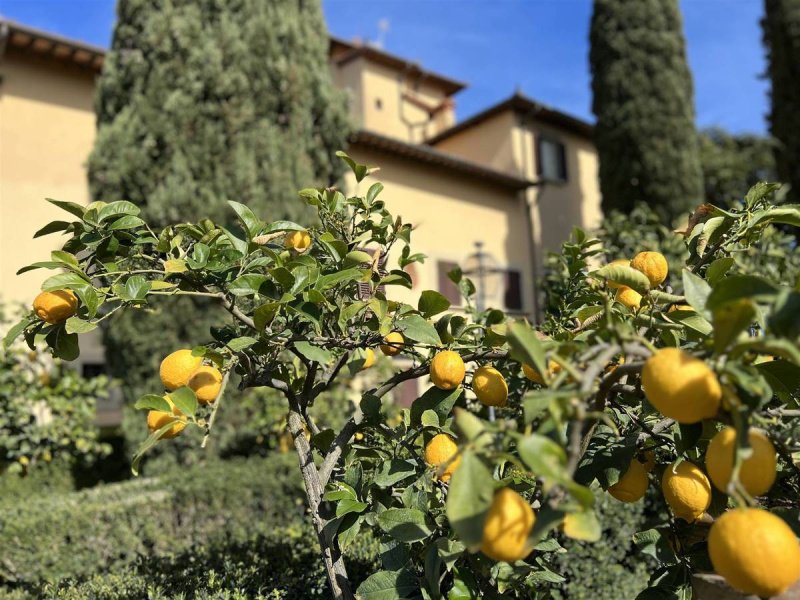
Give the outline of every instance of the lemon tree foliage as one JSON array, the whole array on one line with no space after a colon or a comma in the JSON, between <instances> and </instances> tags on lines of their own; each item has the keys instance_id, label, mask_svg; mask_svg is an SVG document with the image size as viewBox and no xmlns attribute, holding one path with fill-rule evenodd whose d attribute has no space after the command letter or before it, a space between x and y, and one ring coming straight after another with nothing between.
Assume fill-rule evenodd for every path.
<instances>
[{"instance_id":1,"label":"lemon tree foliage","mask_svg":"<svg viewBox=\"0 0 800 600\"><path fill-rule=\"evenodd\" d=\"M94 203L86 207L58 202L73 218L44 228L69 234L68 242L49 261L32 265L56 271L42 285L43 291L69 290L78 298L75 315L49 322L33 311L8 335L46 341L57 356L74 357L78 351L77 336L117 311L140 309L158 297L199 296L218 302L231 315L202 347L178 349L161 363L162 388L137 400L151 433L143 442L136 462L154 446L191 428L213 436L218 414L225 414L225 386L273 388L283 395L288 409L287 427L299 459L309 508L334 598L545 598L565 579L554 569L567 537L585 544L598 541L604 531L594 501L604 489L615 502L639 502L645 494L657 498L667 519L633 536L639 550L660 562L643 597L687 597L692 573L716 571L738 589L763 595L776 593L800 577L798 526L800 415L800 282L744 270L750 250L777 224L800 225L800 206L771 204L775 186L760 183L734 209L700 205L682 234L687 256L683 269L673 268L652 246L620 257L578 229L563 251L560 305L537 327L496 310L451 312L448 301L435 291L423 291L414 305L396 300L395 287L412 287L405 266L425 259L410 249L412 226L389 213L378 183L363 182L372 170L344 156L364 194L348 197L334 189L304 189L299 196L318 213L319 225L311 228L289 221L266 222L243 204L229 203L240 224L232 229L207 220L152 230L129 202ZM318 427L308 410L341 379L355 375L390 357L396 369L361 394L355 414L337 431ZM381 568L352 589L343 554L367 529L382 541ZM421 378L425 391L395 419L390 394L400 383ZM745 540L750 527L758 527L759 544L781 549L753 557ZM471 307L472 283L457 270L450 274ZM619 301L625 290L638 295L635 303Z\"/></svg>"}]
</instances>

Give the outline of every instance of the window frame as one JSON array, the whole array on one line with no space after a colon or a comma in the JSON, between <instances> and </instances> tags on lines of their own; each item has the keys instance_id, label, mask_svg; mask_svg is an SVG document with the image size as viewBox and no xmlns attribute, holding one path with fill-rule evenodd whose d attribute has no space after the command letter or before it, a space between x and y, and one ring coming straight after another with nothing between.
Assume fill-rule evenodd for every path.
<instances>
[{"instance_id":1,"label":"window frame","mask_svg":"<svg viewBox=\"0 0 800 600\"><path fill-rule=\"evenodd\" d=\"M540 179L549 183L564 184L569 181L569 171L567 163L566 144L557 136L544 133L536 133L535 136L536 165L537 175ZM560 169L560 173L558 177L551 177L547 176L543 173L542 152L542 145L548 143L556 145L559 151Z\"/></svg>"}]
</instances>

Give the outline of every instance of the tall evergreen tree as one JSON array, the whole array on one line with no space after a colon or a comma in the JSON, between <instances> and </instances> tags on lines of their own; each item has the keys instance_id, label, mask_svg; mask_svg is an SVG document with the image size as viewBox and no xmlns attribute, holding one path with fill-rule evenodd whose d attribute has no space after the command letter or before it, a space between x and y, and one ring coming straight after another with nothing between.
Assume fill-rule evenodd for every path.
<instances>
[{"instance_id":1,"label":"tall evergreen tree","mask_svg":"<svg viewBox=\"0 0 800 600\"><path fill-rule=\"evenodd\" d=\"M595 0L590 33L590 59L592 75L593 111L597 118L595 137L600 163L600 181L604 210L631 210L638 201L648 202L664 219L671 219L690 210L702 197L702 178L694 119L692 78L688 67L678 0Z\"/></svg>"},{"instance_id":2,"label":"tall evergreen tree","mask_svg":"<svg viewBox=\"0 0 800 600\"><path fill-rule=\"evenodd\" d=\"M768 55L768 71L771 83L771 109L769 117L771 133L777 141L775 151L778 174L781 180L791 185L787 198L791 202L800 202L800 0L765 0L765 17L762 22L765 44Z\"/></svg>"},{"instance_id":3,"label":"tall evergreen tree","mask_svg":"<svg viewBox=\"0 0 800 600\"><path fill-rule=\"evenodd\" d=\"M146 218L157 224L179 221L195 221L207 216L223 224L235 221L227 200L242 202L266 219L300 218L306 210L296 191L311 184L328 185L339 179L341 162L333 153L345 146L348 130L345 97L332 84L328 63L328 36L318 0L120 0L111 50L107 55L96 95L97 139L89 161L90 189L95 200L127 199L141 207ZM199 343L208 337L208 308L192 310L192 301L182 299L180 306L172 303L154 318L134 320L131 315L111 321L106 329L107 358L113 373L134 381L129 393L139 392L136 374L156 373L159 359L178 345Z\"/></svg>"}]
</instances>

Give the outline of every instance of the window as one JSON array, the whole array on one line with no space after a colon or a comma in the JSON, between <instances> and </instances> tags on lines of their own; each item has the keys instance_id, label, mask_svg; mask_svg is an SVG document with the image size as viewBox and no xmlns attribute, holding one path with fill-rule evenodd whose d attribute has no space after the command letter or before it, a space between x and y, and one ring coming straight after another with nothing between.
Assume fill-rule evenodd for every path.
<instances>
[{"instance_id":1,"label":"window","mask_svg":"<svg viewBox=\"0 0 800 600\"><path fill-rule=\"evenodd\" d=\"M450 280L448 276L449 272L458 267L457 263L446 261L437 261L438 283L438 291L448 299L453 307L462 305L461 295L457 285Z\"/></svg>"},{"instance_id":2,"label":"window","mask_svg":"<svg viewBox=\"0 0 800 600\"><path fill-rule=\"evenodd\" d=\"M541 178L547 181L563 182L567 181L566 157L564 144L552 138L541 136L538 139L537 166L538 174Z\"/></svg>"},{"instance_id":3,"label":"window","mask_svg":"<svg viewBox=\"0 0 800 600\"><path fill-rule=\"evenodd\" d=\"M523 311L521 280L521 273L516 270L507 270L505 274L504 306L506 310L515 311Z\"/></svg>"},{"instance_id":4,"label":"window","mask_svg":"<svg viewBox=\"0 0 800 600\"><path fill-rule=\"evenodd\" d=\"M102 375L106 374L105 364L100 363L83 363L81 367L82 376L85 378L93 378Z\"/></svg>"},{"instance_id":5,"label":"window","mask_svg":"<svg viewBox=\"0 0 800 600\"><path fill-rule=\"evenodd\" d=\"M375 101L375 106L376 110L382 110L383 106L382 99L380 98L376 98Z\"/></svg>"}]
</instances>

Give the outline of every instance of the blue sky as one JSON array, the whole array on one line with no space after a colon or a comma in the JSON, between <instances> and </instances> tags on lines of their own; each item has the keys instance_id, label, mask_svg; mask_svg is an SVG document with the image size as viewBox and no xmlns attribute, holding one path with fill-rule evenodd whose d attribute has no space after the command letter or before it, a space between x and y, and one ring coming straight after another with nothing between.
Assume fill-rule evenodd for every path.
<instances>
[{"instance_id":1,"label":"blue sky","mask_svg":"<svg viewBox=\"0 0 800 600\"><path fill-rule=\"evenodd\" d=\"M592 0L322 0L330 32L347 40L355 37L375 41L381 39L386 50L421 63L425 67L470 84L456 99L459 118L464 118L510 95L517 87L533 98L591 121L588 55L588 33ZM763 9L763 0L681 0L690 61L694 77L698 123L701 127L720 126L734 132L765 132L768 106L768 85L761 75L766 71L759 24ZM107 47L110 41L114 19L114 0L0 0L0 15L36 27Z\"/></svg>"}]
</instances>

